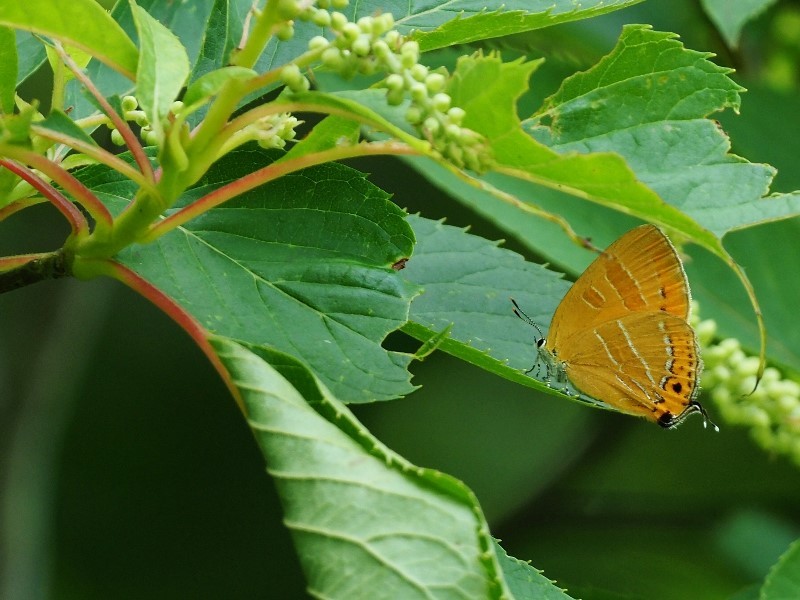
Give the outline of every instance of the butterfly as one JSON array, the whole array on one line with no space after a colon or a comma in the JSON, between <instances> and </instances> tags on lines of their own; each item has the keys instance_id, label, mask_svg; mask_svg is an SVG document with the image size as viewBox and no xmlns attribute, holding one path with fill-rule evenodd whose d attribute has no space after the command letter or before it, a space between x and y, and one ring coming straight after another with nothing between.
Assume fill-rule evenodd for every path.
<instances>
[{"instance_id":1,"label":"butterfly","mask_svg":"<svg viewBox=\"0 0 800 600\"><path fill-rule=\"evenodd\" d=\"M674 428L692 414L698 413L718 431L697 399L699 391L698 383L703 366L695 333L689 322L691 296L687 279L679 256L673 245L660 229L648 223L629 231L603 251L573 285L557 307L546 339L534 321L527 316L513 299L514 313L540 332L536 343L539 361L526 373L543 364L548 385L553 378L566 389L571 385L579 392L621 412L646 418L665 428Z\"/></svg>"}]
</instances>

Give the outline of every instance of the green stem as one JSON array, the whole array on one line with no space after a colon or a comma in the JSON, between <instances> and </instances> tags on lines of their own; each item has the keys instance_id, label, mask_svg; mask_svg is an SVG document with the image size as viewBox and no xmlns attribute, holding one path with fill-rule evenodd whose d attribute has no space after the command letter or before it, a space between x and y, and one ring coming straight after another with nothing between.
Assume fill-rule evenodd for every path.
<instances>
[{"instance_id":1,"label":"green stem","mask_svg":"<svg viewBox=\"0 0 800 600\"><path fill-rule=\"evenodd\" d=\"M249 68L253 67L274 33L276 26L281 20L277 13L278 2L274 0L268 0L263 10L254 9L251 14L255 15L255 24L249 32L243 32L247 37L245 44L231 59L232 64Z\"/></svg>"},{"instance_id":2,"label":"green stem","mask_svg":"<svg viewBox=\"0 0 800 600\"><path fill-rule=\"evenodd\" d=\"M194 133L186 150L193 174L199 172L201 176L210 164L217 159L217 151L227 139L219 139L222 131L225 127L231 115L244 95L244 87L241 82L230 80L225 85L211 106L203 121Z\"/></svg>"},{"instance_id":3,"label":"green stem","mask_svg":"<svg viewBox=\"0 0 800 600\"><path fill-rule=\"evenodd\" d=\"M110 237L98 237L93 235L77 242L74 247L75 254L88 259L93 258L105 258L113 256L132 243L138 241L151 223L161 214L163 207L159 197L150 194L140 189L135 198L115 220Z\"/></svg>"}]
</instances>

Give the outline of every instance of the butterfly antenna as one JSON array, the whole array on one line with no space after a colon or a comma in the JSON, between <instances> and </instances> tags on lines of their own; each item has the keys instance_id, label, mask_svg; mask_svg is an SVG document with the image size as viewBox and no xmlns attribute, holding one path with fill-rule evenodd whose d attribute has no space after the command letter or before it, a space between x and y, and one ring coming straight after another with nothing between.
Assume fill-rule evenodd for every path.
<instances>
[{"instance_id":1,"label":"butterfly antenna","mask_svg":"<svg viewBox=\"0 0 800 600\"><path fill-rule=\"evenodd\" d=\"M703 418L704 422L704 427L705 429L709 423L716 432L720 431L719 427L709 418L707 413L704 407L699 403L696 403L697 409L701 414Z\"/></svg>"},{"instance_id":2,"label":"butterfly antenna","mask_svg":"<svg viewBox=\"0 0 800 600\"><path fill-rule=\"evenodd\" d=\"M697 400L692 400L681 413L674 418L666 427L671 429L676 427L685 421L688 416L695 413L700 413L703 419L703 425L705 429L710 424L713 429L717 432L720 431L718 426L712 421L710 419L704 407Z\"/></svg>"},{"instance_id":3,"label":"butterfly antenna","mask_svg":"<svg viewBox=\"0 0 800 600\"><path fill-rule=\"evenodd\" d=\"M513 311L516 316L534 328L538 332L540 339L544 339L544 334L537 324L522 310L514 299L510 298L513 305Z\"/></svg>"}]
</instances>

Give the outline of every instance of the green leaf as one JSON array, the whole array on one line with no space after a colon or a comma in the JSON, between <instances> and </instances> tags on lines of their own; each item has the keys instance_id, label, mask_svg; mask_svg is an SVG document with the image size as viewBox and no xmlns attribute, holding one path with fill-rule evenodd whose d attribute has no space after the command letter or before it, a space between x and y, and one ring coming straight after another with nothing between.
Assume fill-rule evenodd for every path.
<instances>
[{"instance_id":1,"label":"green leaf","mask_svg":"<svg viewBox=\"0 0 800 600\"><path fill-rule=\"evenodd\" d=\"M418 135L403 117L404 107L389 106L385 103L385 90L372 89L368 90L347 91L328 93L314 91L297 93L285 96L293 105L301 105L303 111L321 112L325 114L332 113L346 119L371 126L383 132L412 144L416 142L421 148L422 144L418 139Z\"/></svg>"},{"instance_id":2,"label":"green leaf","mask_svg":"<svg viewBox=\"0 0 800 600\"><path fill-rule=\"evenodd\" d=\"M536 64L519 62L504 64L496 57L474 57L460 59L455 75L456 79L450 90L454 105L463 107L468 113L463 125L484 134L490 142L498 164L495 169L503 174L542 185L546 185L645 218L657 218L663 224L682 231L696 239L701 239L711 247L718 242L678 209L663 202L654 192L638 181L629 167L619 156L609 153L587 154L582 155L575 152L560 154L539 142L522 130L516 112L516 100L527 88L529 78ZM486 179L503 188L503 182L490 177Z\"/></svg>"},{"instance_id":3,"label":"green leaf","mask_svg":"<svg viewBox=\"0 0 800 600\"><path fill-rule=\"evenodd\" d=\"M80 140L92 145L97 145L94 139L90 136L67 115L62 110L53 109L45 119L36 123L36 126L51 130Z\"/></svg>"},{"instance_id":4,"label":"green leaf","mask_svg":"<svg viewBox=\"0 0 800 600\"><path fill-rule=\"evenodd\" d=\"M561 256L566 243L552 244L559 233L544 219L585 225L579 230L585 237L609 243L633 223L583 205L576 198L593 200L596 204L664 226L709 249L736 271L755 310L760 327L760 314L748 280L721 245L720 236L731 229L798 214L800 199L796 194L762 199L774 171L770 166L752 165L727 153L727 140L702 116L737 103L739 89L727 76L727 72L707 61L705 55L688 51L669 34L656 33L642 27L626 27L616 48L597 67L569 79L530 124L539 141L521 132L515 122L516 99L527 88L530 69L523 63L504 65L492 57L460 60L451 92L455 104L468 110L464 124L488 136L498 160L497 171L481 178L485 193L465 193L467 203L541 253L563 260L577 255L574 249ZM464 187L456 177L426 165L427 177L450 193L461 193ZM675 94L654 95L663 81L668 82L673 70L679 73ZM669 147L659 143L662 137L681 151L664 159ZM643 112L647 119L636 119L643 99L653 99ZM695 172L712 179L722 192L700 180L699 184ZM687 131L701 136L695 148ZM620 153L632 164L633 170L620 158ZM585 267L589 256L578 257ZM641 141L629 132L641 132Z\"/></svg>"},{"instance_id":5,"label":"green leaf","mask_svg":"<svg viewBox=\"0 0 800 600\"><path fill-rule=\"evenodd\" d=\"M409 4L408 14L395 14L398 26L402 31L413 34L413 38L418 40L423 51L530 31L563 23L597 16L625 8L642 0L594 0L576 3L572 0L551 0L531 2L520 1L504 2L499 10L489 12L491 5L461 0L436 6Z\"/></svg>"},{"instance_id":6,"label":"green leaf","mask_svg":"<svg viewBox=\"0 0 800 600\"><path fill-rule=\"evenodd\" d=\"M709 17L717 27L729 47L734 48L738 47L741 31L745 24L755 18L776 2L776 0L701 0L701 4Z\"/></svg>"},{"instance_id":7,"label":"green leaf","mask_svg":"<svg viewBox=\"0 0 800 600\"><path fill-rule=\"evenodd\" d=\"M412 214L408 219L417 241L414 253L401 273L406 279L426 290L412 302L410 322L403 330L424 341L453 324L449 338L442 341L441 348L490 370L520 382L532 379L522 374L535 360L534 331L513 315L510 298L514 297L545 333L556 307L571 285L560 276L539 265L526 262L522 256L463 230Z\"/></svg>"},{"instance_id":8,"label":"green leaf","mask_svg":"<svg viewBox=\"0 0 800 600\"><path fill-rule=\"evenodd\" d=\"M352 403L397 398L413 391L407 369L411 356L382 349L382 340L406 321L411 298L418 292L390 267L399 259L411 256L414 238L401 210L385 194L352 169L333 163L291 174L246 193L206 213L148 245L128 248L116 258L175 300L211 332L246 342L273 347L297 357L340 397ZM182 200L186 204L269 163L281 153L268 153L253 143L224 156ZM82 180L118 213L136 188L102 168L82 171Z\"/></svg>"},{"instance_id":9,"label":"green leaf","mask_svg":"<svg viewBox=\"0 0 800 600\"><path fill-rule=\"evenodd\" d=\"M17 78L18 62L15 32L10 27L0 26L0 56L3 58L0 61L0 113L10 114L13 113L15 104L14 100Z\"/></svg>"},{"instance_id":10,"label":"green leaf","mask_svg":"<svg viewBox=\"0 0 800 600\"><path fill-rule=\"evenodd\" d=\"M760 301L768 334L768 352L770 363L788 368L787 373L796 373L800 362L800 330L792 313L786 311L786 298L798 297L800 293L800 265L794 258L794 241L800 234L800 221L793 219L733 233L725 242L732 255L747 270ZM700 317L713 318L718 324L720 337L735 337L751 350L758 346L758 331L751 312L747 309L745 296L732 274L717 260L706 253L692 251L692 260L686 264L694 298L700 303Z\"/></svg>"},{"instance_id":11,"label":"green leaf","mask_svg":"<svg viewBox=\"0 0 800 600\"><path fill-rule=\"evenodd\" d=\"M417 216L409 216L408 220L414 230L417 243L414 254L401 273L410 281L424 289L424 293L413 300L408 323L403 327L403 331L424 342L436 339L439 333L449 328L449 337L440 341L439 347L444 351L512 381L565 397L534 377L524 374L538 358L534 339L539 336L529 325L516 318L512 311L512 296L545 333L558 305L570 286L561 276L539 265L526 262L522 256L463 230ZM607 408L604 404L587 396L580 396L582 402Z\"/></svg>"},{"instance_id":12,"label":"green leaf","mask_svg":"<svg viewBox=\"0 0 800 600\"><path fill-rule=\"evenodd\" d=\"M800 597L800 541L795 541L770 571L760 592L759 600L788 600Z\"/></svg>"},{"instance_id":13,"label":"green leaf","mask_svg":"<svg viewBox=\"0 0 800 600\"><path fill-rule=\"evenodd\" d=\"M800 197L789 195L779 198L764 198L775 172L769 165L754 164L729 153L730 143L717 124L705 117L729 107L738 110L741 87L728 78L729 70L717 66L707 60L710 55L685 49L674 34L655 32L640 26L624 27L618 46L589 71L568 78L557 93L548 100L527 126L536 138L563 154L613 151L623 156L639 178L671 205L678 207L696 222L719 237L733 229L800 214Z\"/></svg>"},{"instance_id":14,"label":"green leaf","mask_svg":"<svg viewBox=\"0 0 800 600\"><path fill-rule=\"evenodd\" d=\"M33 105L26 105L19 113L0 115L0 142L7 143L30 146L30 130L34 118L39 114Z\"/></svg>"},{"instance_id":15,"label":"green leaf","mask_svg":"<svg viewBox=\"0 0 800 600\"><path fill-rule=\"evenodd\" d=\"M220 56L220 52L217 23L231 21L231 28L238 26L240 32L244 16L253 4L245 0L218 0L212 5L211 1L193 2L164 2L160 0L141 0L137 4L177 36L187 53L190 63L203 63L203 68L192 74L194 79L215 68L224 66L227 57ZM135 93L130 81L124 79L95 61L91 61L86 72L106 96L114 94L121 96ZM66 104L76 107L72 113L76 118L89 116L95 112L95 108L76 84L67 87L68 93ZM132 39L138 38L131 5L127 2L117 2L110 15ZM214 63L206 61L212 54L216 57ZM204 59L199 58L202 51Z\"/></svg>"},{"instance_id":16,"label":"green leaf","mask_svg":"<svg viewBox=\"0 0 800 600\"><path fill-rule=\"evenodd\" d=\"M545 577L543 573L529 564L507 555L504 549L495 540L495 550L499 558L505 579L515 600L570 600L570 596L563 590L556 586L554 582Z\"/></svg>"},{"instance_id":17,"label":"green leaf","mask_svg":"<svg viewBox=\"0 0 800 600\"><path fill-rule=\"evenodd\" d=\"M184 47L176 36L139 6L133 5L133 12L139 35L140 51L136 80L136 94L141 107L154 127L159 127L184 85L190 70L188 56Z\"/></svg>"},{"instance_id":18,"label":"green leaf","mask_svg":"<svg viewBox=\"0 0 800 600\"><path fill-rule=\"evenodd\" d=\"M310 153L322 151L333 148L341 144L354 144L358 142L360 135L360 126L358 122L340 116L332 115L324 119L315 126L307 136L294 145L283 160L295 159Z\"/></svg>"},{"instance_id":19,"label":"green leaf","mask_svg":"<svg viewBox=\"0 0 800 600\"><path fill-rule=\"evenodd\" d=\"M192 83L188 88L183 98L184 104L188 107L208 100L219 92L226 83L231 80L238 80L243 81L251 78L255 76L256 72L250 69L234 66L228 66L207 73Z\"/></svg>"},{"instance_id":20,"label":"green leaf","mask_svg":"<svg viewBox=\"0 0 800 600\"><path fill-rule=\"evenodd\" d=\"M37 37L26 31L18 30L16 32L17 47L16 52L18 62L17 85L23 82L39 68L46 61L46 53L44 45Z\"/></svg>"},{"instance_id":21,"label":"green leaf","mask_svg":"<svg viewBox=\"0 0 800 600\"><path fill-rule=\"evenodd\" d=\"M317 384L306 392L306 399L265 361L279 363L285 370L292 361L291 357L261 351L254 354L242 346L221 338L210 339L244 401L246 416L268 464L268 472L274 477L284 508L284 521L290 529L313 596L334 599L459 598L470 599L510 597L502 575L487 526L474 496L462 483L442 473L416 467L378 442L324 386Z\"/></svg>"},{"instance_id":22,"label":"green leaf","mask_svg":"<svg viewBox=\"0 0 800 600\"><path fill-rule=\"evenodd\" d=\"M253 4L248 0L214 0L205 28L201 35L202 43L192 71L191 80L196 80L210 72L229 65L231 52L236 48L241 40L244 21L248 12Z\"/></svg>"},{"instance_id":23,"label":"green leaf","mask_svg":"<svg viewBox=\"0 0 800 600\"><path fill-rule=\"evenodd\" d=\"M138 51L133 43L120 27L95 0L72 0L68 3L57 0L26 0L18 2L0 2L0 24L48 36L80 48L129 78L133 81L138 57Z\"/></svg>"}]
</instances>

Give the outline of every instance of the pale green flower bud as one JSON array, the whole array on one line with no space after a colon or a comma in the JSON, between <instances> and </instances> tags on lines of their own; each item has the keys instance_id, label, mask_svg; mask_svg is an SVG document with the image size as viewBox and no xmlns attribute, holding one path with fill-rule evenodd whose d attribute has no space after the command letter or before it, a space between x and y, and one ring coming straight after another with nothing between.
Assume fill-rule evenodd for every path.
<instances>
[{"instance_id":1,"label":"pale green flower bud","mask_svg":"<svg viewBox=\"0 0 800 600\"><path fill-rule=\"evenodd\" d=\"M138 106L138 102L135 96L127 95L122 98L121 102L123 111L128 112L135 110Z\"/></svg>"},{"instance_id":2,"label":"pale green flower bud","mask_svg":"<svg viewBox=\"0 0 800 600\"><path fill-rule=\"evenodd\" d=\"M454 124L450 123L445 127L445 134L447 138L455 142L459 142L461 139L462 129L458 126Z\"/></svg>"},{"instance_id":3,"label":"pale green flower bud","mask_svg":"<svg viewBox=\"0 0 800 600\"><path fill-rule=\"evenodd\" d=\"M441 130L441 125L437 119L433 117L429 117L425 119L423 125L424 129L428 131L432 136L436 136L436 134Z\"/></svg>"},{"instance_id":4,"label":"pale green flower bud","mask_svg":"<svg viewBox=\"0 0 800 600\"><path fill-rule=\"evenodd\" d=\"M776 369L772 367L766 367L762 379L761 385L768 385L774 382L780 381L781 377L780 372Z\"/></svg>"},{"instance_id":5,"label":"pale green flower bud","mask_svg":"<svg viewBox=\"0 0 800 600\"><path fill-rule=\"evenodd\" d=\"M386 87L392 90L404 90L405 82L402 76L395 73L388 76L385 81Z\"/></svg>"},{"instance_id":6,"label":"pale green flower bud","mask_svg":"<svg viewBox=\"0 0 800 600\"><path fill-rule=\"evenodd\" d=\"M300 13L301 7L297 0L278 0L278 13L282 19L288 20L296 18L299 13Z\"/></svg>"},{"instance_id":7,"label":"pale green flower bud","mask_svg":"<svg viewBox=\"0 0 800 600\"><path fill-rule=\"evenodd\" d=\"M440 73L429 73L425 78L425 83L427 88L430 93L434 93L441 92L444 88L446 84L446 80L445 76Z\"/></svg>"},{"instance_id":8,"label":"pale green flower bud","mask_svg":"<svg viewBox=\"0 0 800 600\"><path fill-rule=\"evenodd\" d=\"M381 34L389 31L394 28L395 23L393 15L389 12L386 12L379 15L374 18L374 23L373 27L376 32Z\"/></svg>"},{"instance_id":9,"label":"pale green flower bud","mask_svg":"<svg viewBox=\"0 0 800 600\"><path fill-rule=\"evenodd\" d=\"M401 54L405 56L406 55L413 56L416 62L419 57L419 44L415 41L409 40L404 42L401 48Z\"/></svg>"},{"instance_id":10,"label":"pale green flower bud","mask_svg":"<svg viewBox=\"0 0 800 600\"><path fill-rule=\"evenodd\" d=\"M159 141L159 136L156 132L152 130L148 130L142 137L146 144L154 146L159 144L160 140Z\"/></svg>"},{"instance_id":11,"label":"pale green flower bud","mask_svg":"<svg viewBox=\"0 0 800 600\"><path fill-rule=\"evenodd\" d=\"M427 99L427 90L424 84L416 82L411 85L410 89L410 93L412 100L416 102L421 103Z\"/></svg>"},{"instance_id":12,"label":"pale green flower bud","mask_svg":"<svg viewBox=\"0 0 800 600\"><path fill-rule=\"evenodd\" d=\"M452 102L451 98L448 94L444 93L436 93L431 100L432 106L437 110L444 113L448 111L450 107Z\"/></svg>"},{"instance_id":13,"label":"pale green flower bud","mask_svg":"<svg viewBox=\"0 0 800 600\"><path fill-rule=\"evenodd\" d=\"M318 51L323 50L329 47L330 43L325 37L321 36L315 36L309 40L308 45L309 50L314 51Z\"/></svg>"},{"instance_id":14,"label":"pale green flower bud","mask_svg":"<svg viewBox=\"0 0 800 600\"><path fill-rule=\"evenodd\" d=\"M339 70L342 66L344 62L341 51L337 48L329 47L322 52L321 59L322 63L333 70Z\"/></svg>"},{"instance_id":15,"label":"pale green flower bud","mask_svg":"<svg viewBox=\"0 0 800 600\"><path fill-rule=\"evenodd\" d=\"M332 12L331 15L331 20L330 24L331 28L337 31L341 32L343 29L349 22L346 16L340 12Z\"/></svg>"},{"instance_id":16,"label":"pale green flower bud","mask_svg":"<svg viewBox=\"0 0 800 600\"><path fill-rule=\"evenodd\" d=\"M361 31L368 34L373 32L374 25L374 21L372 17L366 16L358 19L356 23Z\"/></svg>"},{"instance_id":17,"label":"pale green flower bud","mask_svg":"<svg viewBox=\"0 0 800 600\"><path fill-rule=\"evenodd\" d=\"M713 380L719 384L723 384L728 382L731 378L731 371L726 365L720 364L712 369L709 373L709 379L713 378Z\"/></svg>"},{"instance_id":18,"label":"pale green flower bud","mask_svg":"<svg viewBox=\"0 0 800 600\"><path fill-rule=\"evenodd\" d=\"M400 42L401 38L401 34L396 30L388 31L384 37L385 42L391 47L396 46Z\"/></svg>"},{"instance_id":19,"label":"pale green flower bud","mask_svg":"<svg viewBox=\"0 0 800 600\"><path fill-rule=\"evenodd\" d=\"M466 112L462 108L458 107L452 107L447 111L447 115L451 122L455 124L460 126L463 121L464 117L466 116Z\"/></svg>"},{"instance_id":20,"label":"pale green flower bud","mask_svg":"<svg viewBox=\"0 0 800 600\"><path fill-rule=\"evenodd\" d=\"M359 27L354 23L347 22L344 26L341 32L343 37L351 44L358 39L361 34Z\"/></svg>"},{"instance_id":21,"label":"pale green flower bud","mask_svg":"<svg viewBox=\"0 0 800 600\"><path fill-rule=\"evenodd\" d=\"M325 10L317 10L311 19L311 22L320 27L329 27L331 24L331 13Z\"/></svg>"},{"instance_id":22,"label":"pale green flower bud","mask_svg":"<svg viewBox=\"0 0 800 600\"><path fill-rule=\"evenodd\" d=\"M732 400L732 395L730 390L726 387L716 386L711 391L712 398L720 405L729 404Z\"/></svg>"},{"instance_id":23,"label":"pale green flower bud","mask_svg":"<svg viewBox=\"0 0 800 600\"><path fill-rule=\"evenodd\" d=\"M406 111L405 118L407 122L413 125L417 124L421 122L423 118L423 112L418 106L412 106Z\"/></svg>"},{"instance_id":24,"label":"pale green flower bud","mask_svg":"<svg viewBox=\"0 0 800 600\"><path fill-rule=\"evenodd\" d=\"M759 369L760 361L758 357L752 356L751 357L745 356L742 352L742 357L736 366L737 375L744 377L747 376L756 375Z\"/></svg>"},{"instance_id":25,"label":"pale green flower bud","mask_svg":"<svg viewBox=\"0 0 800 600\"><path fill-rule=\"evenodd\" d=\"M777 404L781 411L785 413L790 413L794 411L800 404L798 398L791 395L781 395L777 397Z\"/></svg>"},{"instance_id":26,"label":"pale green flower bud","mask_svg":"<svg viewBox=\"0 0 800 600\"><path fill-rule=\"evenodd\" d=\"M410 69L410 74L413 79L419 82L422 82L426 80L429 70L426 66L417 63L413 65Z\"/></svg>"},{"instance_id":27,"label":"pale green flower bud","mask_svg":"<svg viewBox=\"0 0 800 600\"><path fill-rule=\"evenodd\" d=\"M374 55L380 59L384 60L390 53L389 47L384 40L377 40L372 43L372 51Z\"/></svg>"},{"instance_id":28,"label":"pale green flower bud","mask_svg":"<svg viewBox=\"0 0 800 600\"><path fill-rule=\"evenodd\" d=\"M751 375L742 378L739 380L738 389L739 392L742 396L750 394L755 389L756 379L755 375Z\"/></svg>"},{"instance_id":29,"label":"pale green flower bud","mask_svg":"<svg viewBox=\"0 0 800 600\"><path fill-rule=\"evenodd\" d=\"M716 335L717 331L717 325L715 321L711 319L701 321L694 327L700 344L702 346L706 346L710 344Z\"/></svg>"},{"instance_id":30,"label":"pale green flower bud","mask_svg":"<svg viewBox=\"0 0 800 600\"><path fill-rule=\"evenodd\" d=\"M278 30L276 34L277 38L282 41L287 41L291 39L294 35L294 28L292 22L287 22L281 26Z\"/></svg>"},{"instance_id":31,"label":"pale green flower bud","mask_svg":"<svg viewBox=\"0 0 800 600\"><path fill-rule=\"evenodd\" d=\"M113 143L118 146L124 146L125 142L123 137L121 133L116 129L112 129L110 133L110 138Z\"/></svg>"},{"instance_id":32,"label":"pale green flower bud","mask_svg":"<svg viewBox=\"0 0 800 600\"><path fill-rule=\"evenodd\" d=\"M289 64L284 67L281 72L281 79L284 81L291 91L298 92L307 91L310 87L310 83L306 77L301 73L299 67L293 64Z\"/></svg>"},{"instance_id":33,"label":"pale green flower bud","mask_svg":"<svg viewBox=\"0 0 800 600\"><path fill-rule=\"evenodd\" d=\"M391 106L397 106L403 103L405 96L404 90L402 89L391 89L387 90L387 103ZM415 121L415 122L419 122L419 118ZM407 121L409 116L406 116ZM409 121L410 122L413 124L413 122Z\"/></svg>"},{"instance_id":34,"label":"pale green flower bud","mask_svg":"<svg viewBox=\"0 0 800 600\"><path fill-rule=\"evenodd\" d=\"M480 171L481 165L478 154L474 148L469 147L464 149L464 163L466 167L475 171Z\"/></svg>"},{"instance_id":35,"label":"pale green flower bud","mask_svg":"<svg viewBox=\"0 0 800 600\"><path fill-rule=\"evenodd\" d=\"M445 156L446 156L455 164L460 166L463 162L463 155L464 153L462 148L456 144L452 143L449 143L446 148Z\"/></svg>"},{"instance_id":36,"label":"pale green flower bud","mask_svg":"<svg viewBox=\"0 0 800 600\"><path fill-rule=\"evenodd\" d=\"M734 338L726 338L719 343L718 347L725 351L724 357L729 357L733 355L734 351L739 350L740 344L738 340Z\"/></svg>"},{"instance_id":37,"label":"pale green flower bud","mask_svg":"<svg viewBox=\"0 0 800 600\"><path fill-rule=\"evenodd\" d=\"M365 36L361 35L353 42L352 46L352 50L355 55L363 57L368 55L371 50L371 43L369 39Z\"/></svg>"},{"instance_id":38,"label":"pale green flower bud","mask_svg":"<svg viewBox=\"0 0 800 600\"><path fill-rule=\"evenodd\" d=\"M401 64L403 68L407 69L411 69L415 65L417 64L418 58L412 54L406 53L402 53L400 57Z\"/></svg>"}]
</instances>

